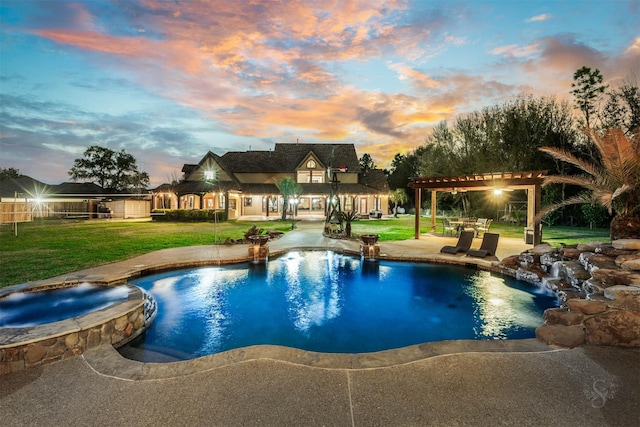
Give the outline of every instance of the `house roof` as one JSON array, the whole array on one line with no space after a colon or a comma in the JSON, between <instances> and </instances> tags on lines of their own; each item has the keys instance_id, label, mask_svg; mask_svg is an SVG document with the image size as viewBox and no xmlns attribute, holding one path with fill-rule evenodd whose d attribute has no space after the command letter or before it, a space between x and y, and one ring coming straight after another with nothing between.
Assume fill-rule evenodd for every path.
<instances>
[{"instance_id":1,"label":"house roof","mask_svg":"<svg viewBox=\"0 0 640 427\"><path fill-rule=\"evenodd\" d=\"M46 184L27 176L20 177L22 178L0 180L0 196L4 198L14 197L16 192L22 197L28 197L33 198L44 195L48 197L64 195L67 196L76 196L80 197L95 196L101 197L104 192L103 188L93 183L88 183L66 182L60 184L52 185Z\"/></svg>"},{"instance_id":2,"label":"house roof","mask_svg":"<svg viewBox=\"0 0 640 427\"><path fill-rule=\"evenodd\" d=\"M221 161L227 169L237 173L258 172L275 172L282 171L280 164L280 160L274 152L270 151L248 151L246 152L228 152L221 156Z\"/></svg>"},{"instance_id":3,"label":"house roof","mask_svg":"<svg viewBox=\"0 0 640 427\"><path fill-rule=\"evenodd\" d=\"M347 166L350 172L360 172L360 167L354 144L290 144L276 143L274 153L281 159L283 170L294 170L304 159L311 151L326 167L336 167Z\"/></svg>"},{"instance_id":4,"label":"house roof","mask_svg":"<svg viewBox=\"0 0 640 427\"><path fill-rule=\"evenodd\" d=\"M226 152L220 159L227 169L238 173L257 172L293 172L311 152L321 163L329 167L336 167L347 166L350 172L360 172L359 161L353 144L290 144L276 143L273 151Z\"/></svg>"},{"instance_id":5,"label":"house roof","mask_svg":"<svg viewBox=\"0 0 640 427\"><path fill-rule=\"evenodd\" d=\"M104 193L104 189L96 184L94 183L68 182L65 182L60 184L49 186L48 193L51 194L79 195L99 195Z\"/></svg>"},{"instance_id":6,"label":"house roof","mask_svg":"<svg viewBox=\"0 0 640 427\"><path fill-rule=\"evenodd\" d=\"M36 194L43 192L46 190L48 191L49 185L27 176L23 176L19 178L13 178L0 180L0 197L7 198L14 197L17 192L19 197L25 197L26 194L29 197L35 197Z\"/></svg>"},{"instance_id":7,"label":"house roof","mask_svg":"<svg viewBox=\"0 0 640 427\"><path fill-rule=\"evenodd\" d=\"M182 171L186 176L199 166L196 164L184 164L182 170Z\"/></svg>"},{"instance_id":8,"label":"house roof","mask_svg":"<svg viewBox=\"0 0 640 427\"><path fill-rule=\"evenodd\" d=\"M389 186L387 177L383 170L379 169L370 169L359 175L359 182L364 185L371 188L378 190L380 192L389 192Z\"/></svg>"}]
</instances>

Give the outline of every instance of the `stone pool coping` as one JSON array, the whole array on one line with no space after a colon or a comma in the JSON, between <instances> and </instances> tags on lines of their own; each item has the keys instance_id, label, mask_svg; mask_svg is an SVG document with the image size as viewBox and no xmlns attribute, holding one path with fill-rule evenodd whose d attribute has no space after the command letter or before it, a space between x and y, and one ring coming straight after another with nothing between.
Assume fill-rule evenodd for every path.
<instances>
[{"instance_id":1,"label":"stone pool coping","mask_svg":"<svg viewBox=\"0 0 640 427\"><path fill-rule=\"evenodd\" d=\"M376 369L402 365L434 357L464 353L536 353L562 351L562 348L546 345L535 338L515 340L454 340L425 343L400 348L368 353L321 353L274 345L260 345L245 347L188 360L169 362L141 362L125 358L112 346L102 345L86 351L82 357L99 374L120 379L133 380L151 380L166 379L195 374L240 363L259 360L270 360L323 369L356 370Z\"/></svg>"}]
</instances>

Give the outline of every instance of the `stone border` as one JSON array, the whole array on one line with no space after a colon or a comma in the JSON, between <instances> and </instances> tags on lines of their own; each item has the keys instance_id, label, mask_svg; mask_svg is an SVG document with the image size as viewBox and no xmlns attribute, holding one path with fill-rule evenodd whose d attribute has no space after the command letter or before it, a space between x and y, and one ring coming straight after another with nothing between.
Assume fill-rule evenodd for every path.
<instances>
[{"instance_id":1,"label":"stone border","mask_svg":"<svg viewBox=\"0 0 640 427\"><path fill-rule=\"evenodd\" d=\"M106 344L117 347L121 346L143 333L152 322L156 313L155 301L139 288L130 285L128 300L81 316L43 325L21 328L0 328L0 376L32 367L43 365L79 355L90 349Z\"/></svg>"},{"instance_id":2,"label":"stone border","mask_svg":"<svg viewBox=\"0 0 640 427\"><path fill-rule=\"evenodd\" d=\"M363 370L390 367L409 363L433 357L463 353L537 353L563 350L545 344L534 338L518 340L456 340L425 343L402 348L369 353L348 354L344 353L320 353L273 345L259 345L246 347L189 360L161 363L141 362L125 358L113 346L103 345L87 351L82 356L92 369L101 375L130 380L151 380L166 379L195 374L218 368L255 360L275 360L293 364L325 369Z\"/></svg>"}]
</instances>

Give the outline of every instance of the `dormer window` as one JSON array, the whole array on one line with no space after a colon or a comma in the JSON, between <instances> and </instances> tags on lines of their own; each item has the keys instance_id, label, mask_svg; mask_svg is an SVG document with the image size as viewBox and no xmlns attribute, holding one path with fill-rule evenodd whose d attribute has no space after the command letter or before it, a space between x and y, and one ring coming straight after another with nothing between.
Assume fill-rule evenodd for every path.
<instances>
[{"instance_id":1,"label":"dormer window","mask_svg":"<svg viewBox=\"0 0 640 427\"><path fill-rule=\"evenodd\" d=\"M315 169L317 167L316 162L312 159L311 159L307 161L306 167L309 169Z\"/></svg>"}]
</instances>

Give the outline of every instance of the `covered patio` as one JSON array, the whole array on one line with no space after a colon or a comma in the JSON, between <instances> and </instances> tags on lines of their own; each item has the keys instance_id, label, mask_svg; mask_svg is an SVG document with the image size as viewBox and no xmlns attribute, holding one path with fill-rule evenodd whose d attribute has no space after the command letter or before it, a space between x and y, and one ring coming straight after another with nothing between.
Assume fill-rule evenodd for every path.
<instances>
[{"instance_id":1,"label":"covered patio","mask_svg":"<svg viewBox=\"0 0 640 427\"><path fill-rule=\"evenodd\" d=\"M420 239L420 209L422 198L422 190L431 191L431 228L434 232L436 228L437 192L449 192L511 190L527 190L527 229L532 230L533 236L533 245L540 244L542 238L540 218L537 217L541 207L541 187L547 171L526 171L524 172L500 172L439 177L426 177L412 178L408 186L414 189L416 210L415 217L415 239Z\"/></svg>"}]
</instances>

